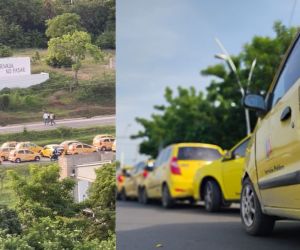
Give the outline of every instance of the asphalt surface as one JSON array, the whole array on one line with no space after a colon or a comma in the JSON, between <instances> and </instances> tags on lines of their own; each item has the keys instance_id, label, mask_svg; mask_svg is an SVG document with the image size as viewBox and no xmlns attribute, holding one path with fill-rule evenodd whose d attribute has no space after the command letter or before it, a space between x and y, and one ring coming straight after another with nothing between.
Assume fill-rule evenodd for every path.
<instances>
[{"instance_id":1,"label":"asphalt surface","mask_svg":"<svg viewBox=\"0 0 300 250\"><path fill-rule=\"evenodd\" d=\"M231 208L225 209L221 212L214 214L207 213L202 205L191 206L186 204L177 205L174 209L168 210L163 209L159 204L153 204L145 206L139 204L133 201L127 202L117 202L117 249L124 250L146 250L150 249L191 250L249 250L273 250L300 249L300 222L290 221L281 221L276 223L275 229L272 235L268 237L255 237L247 235L243 230L240 220L238 205Z\"/></svg>"},{"instance_id":2,"label":"asphalt surface","mask_svg":"<svg viewBox=\"0 0 300 250\"><path fill-rule=\"evenodd\" d=\"M56 125L52 126L47 125L46 127L43 122L28 123L22 124L17 124L4 126L0 126L0 134L3 133L11 133L22 132L25 128L29 131L37 131L52 130L62 126L66 127L75 128L82 128L96 126L111 125L115 125L115 117L116 116L113 115L109 116L101 116L89 118L76 118L72 119L56 120Z\"/></svg>"}]
</instances>

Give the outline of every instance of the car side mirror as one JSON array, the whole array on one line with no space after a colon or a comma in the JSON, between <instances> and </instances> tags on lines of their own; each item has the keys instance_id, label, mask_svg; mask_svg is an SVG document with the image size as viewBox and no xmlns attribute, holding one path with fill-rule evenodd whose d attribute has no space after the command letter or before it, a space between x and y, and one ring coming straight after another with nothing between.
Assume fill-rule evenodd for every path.
<instances>
[{"instance_id":1,"label":"car side mirror","mask_svg":"<svg viewBox=\"0 0 300 250\"><path fill-rule=\"evenodd\" d=\"M225 161L232 160L234 157L232 153L233 152L227 151L225 155L223 157L222 161Z\"/></svg>"},{"instance_id":2,"label":"car side mirror","mask_svg":"<svg viewBox=\"0 0 300 250\"><path fill-rule=\"evenodd\" d=\"M243 102L244 107L253 110L258 111L260 113L265 113L267 110L266 104L264 98L262 96L253 94L249 94L244 97Z\"/></svg>"}]
</instances>

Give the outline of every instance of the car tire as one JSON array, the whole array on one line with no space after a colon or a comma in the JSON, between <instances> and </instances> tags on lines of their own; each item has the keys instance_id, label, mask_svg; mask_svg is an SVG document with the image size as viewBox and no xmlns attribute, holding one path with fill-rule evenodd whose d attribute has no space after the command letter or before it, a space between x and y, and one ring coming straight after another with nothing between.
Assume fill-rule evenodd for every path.
<instances>
[{"instance_id":1,"label":"car tire","mask_svg":"<svg viewBox=\"0 0 300 250\"><path fill-rule=\"evenodd\" d=\"M127 201L127 197L125 189L123 188L121 191L120 196L120 200L123 201Z\"/></svg>"},{"instance_id":2,"label":"car tire","mask_svg":"<svg viewBox=\"0 0 300 250\"><path fill-rule=\"evenodd\" d=\"M40 161L40 157L38 156L36 156L35 159L35 161Z\"/></svg>"},{"instance_id":3,"label":"car tire","mask_svg":"<svg viewBox=\"0 0 300 250\"><path fill-rule=\"evenodd\" d=\"M5 161L5 157L3 155L1 158L2 161Z\"/></svg>"},{"instance_id":4,"label":"car tire","mask_svg":"<svg viewBox=\"0 0 300 250\"><path fill-rule=\"evenodd\" d=\"M15 161L15 163L21 163L21 159L19 158L18 157Z\"/></svg>"},{"instance_id":5,"label":"car tire","mask_svg":"<svg viewBox=\"0 0 300 250\"><path fill-rule=\"evenodd\" d=\"M275 218L267 215L262 212L261 205L257 196L254 188L249 178L247 178L243 181L243 185L241 195L241 207L240 212L242 223L247 233L251 235L258 236L265 236L271 234L273 230L275 223Z\"/></svg>"},{"instance_id":6,"label":"car tire","mask_svg":"<svg viewBox=\"0 0 300 250\"><path fill-rule=\"evenodd\" d=\"M170 193L168 186L165 184L164 186L163 184L162 191L162 206L165 208L170 208L174 207L174 204L175 202Z\"/></svg>"},{"instance_id":7,"label":"car tire","mask_svg":"<svg viewBox=\"0 0 300 250\"><path fill-rule=\"evenodd\" d=\"M209 212L216 212L220 210L221 209L222 201L222 194L218 184L214 181L210 180L206 182L204 192L205 209Z\"/></svg>"},{"instance_id":8,"label":"car tire","mask_svg":"<svg viewBox=\"0 0 300 250\"><path fill-rule=\"evenodd\" d=\"M141 204L143 204L143 197L142 194L143 196L142 189L141 187L138 187L138 202Z\"/></svg>"},{"instance_id":9,"label":"car tire","mask_svg":"<svg viewBox=\"0 0 300 250\"><path fill-rule=\"evenodd\" d=\"M102 147L101 150L102 151L106 151L106 147Z\"/></svg>"},{"instance_id":10,"label":"car tire","mask_svg":"<svg viewBox=\"0 0 300 250\"><path fill-rule=\"evenodd\" d=\"M141 203L145 205L149 204L150 202L147 192L146 188L144 187L145 188L141 188Z\"/></svg>"}]
</instances>

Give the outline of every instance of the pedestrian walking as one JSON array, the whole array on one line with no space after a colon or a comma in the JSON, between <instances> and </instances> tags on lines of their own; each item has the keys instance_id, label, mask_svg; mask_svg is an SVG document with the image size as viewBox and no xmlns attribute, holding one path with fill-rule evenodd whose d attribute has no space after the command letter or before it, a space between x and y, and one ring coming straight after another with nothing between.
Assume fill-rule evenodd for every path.
<instances>
[{"instance_id":1,"label":"pedestrian walking","mask_svg":"<svg viewBox=\"0 0 300 250\"><path fill-rule=\"evenodd\" d=\"M44 125L47 125L48 121L48 113L45 111L43 115Z\"/></svg>"},{"instance_id":2,"label":"pedestrian walking","mask_svg":"<svg viewBox=\"0 0 300 250\"><path fill-rule=\"evenodd\" d=\"M52 126L56 124L55 121L55 117L54 113L51 112L50 115L50 125Z\"/></svg>"}]
</instances>

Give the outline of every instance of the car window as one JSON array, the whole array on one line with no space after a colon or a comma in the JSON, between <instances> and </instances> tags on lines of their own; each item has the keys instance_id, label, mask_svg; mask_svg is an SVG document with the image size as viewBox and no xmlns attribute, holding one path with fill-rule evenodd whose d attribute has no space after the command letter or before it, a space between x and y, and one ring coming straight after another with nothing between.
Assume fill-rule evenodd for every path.
<instances>
[{"instance_id":1,"label":"car window","mask_svg":"<svg viewBox=\"0 0 300 250\"><path fill-rule=\"evenodd\" d=\"M76 149L77 148L82 148L82 145L77 145Z\"/></svg>"},{"instance_id":2,"label":"car window","mask_svg":"<svg viewBox=\"0 0 300 250\"><path fill-rule=\"evenodd\" d=\"M25 150L21 150L17 153L22 154L26 153L23 151Z\"/></svg>"},{"instance_id":3,"label":"car window","mask_svg":"<svg viewBox=\"0 0 300 250\"><path fill-rule=\"evenodd\" d=\"M249 139L245 141L241 144L233 151L233 155L234 157L238 156L241 157L245 157L245 153L250 139Z\"/></svg>"},{"instance_id":4,"label":"car window","mask_svg":"<svg viewBox=\"0 0 300 250\"><path fill-rule=\"evenodd\" d=\"M87 145L83 145L84 148L91 148L91 146Z\"/></svg>"},{"instance_id":5,"label":"car window","mask_svg":"<svg viewBox=\"0 0 300 250\"><path fill-rule=\"evenodd\" d=\"M165 150L162 150L159 154L155 162L155 167L157 167L161 165L162 163L162 161L164 156Z\"/></svg>"},{"instance_id":6,"label":"car window","mask_svg":"<svg viewBox=\"0 0 300 250\"><path fill-rule=\"evenodd\" d=\"M218 150L212 148L198 147L180 147L178 153L178 160L203 160L210 161L218 159L222 156Z\"/></svg>"},{"instance_id":7,"label":"car window","mask_svg":"<svg viewBox=\"0 0 300 250\"><path fill-rule=\"evenodd\" d=\"M162 163L166 163L169 159L171 154L171 149L173 148L169 147L165 150L165 154L163 156Z\"/></svg>"},{"instance_id":8,"label":"car window","mask_svg":"<svg viewBox=\"0 0 300 250\"><path fill-rule=\"evenodd\" d=\"M299 39L298 39L283 68L281 72L276 85L272 93L272 108L296 82L300 77L300 43Z\"/></svg>"}]
</instances>

